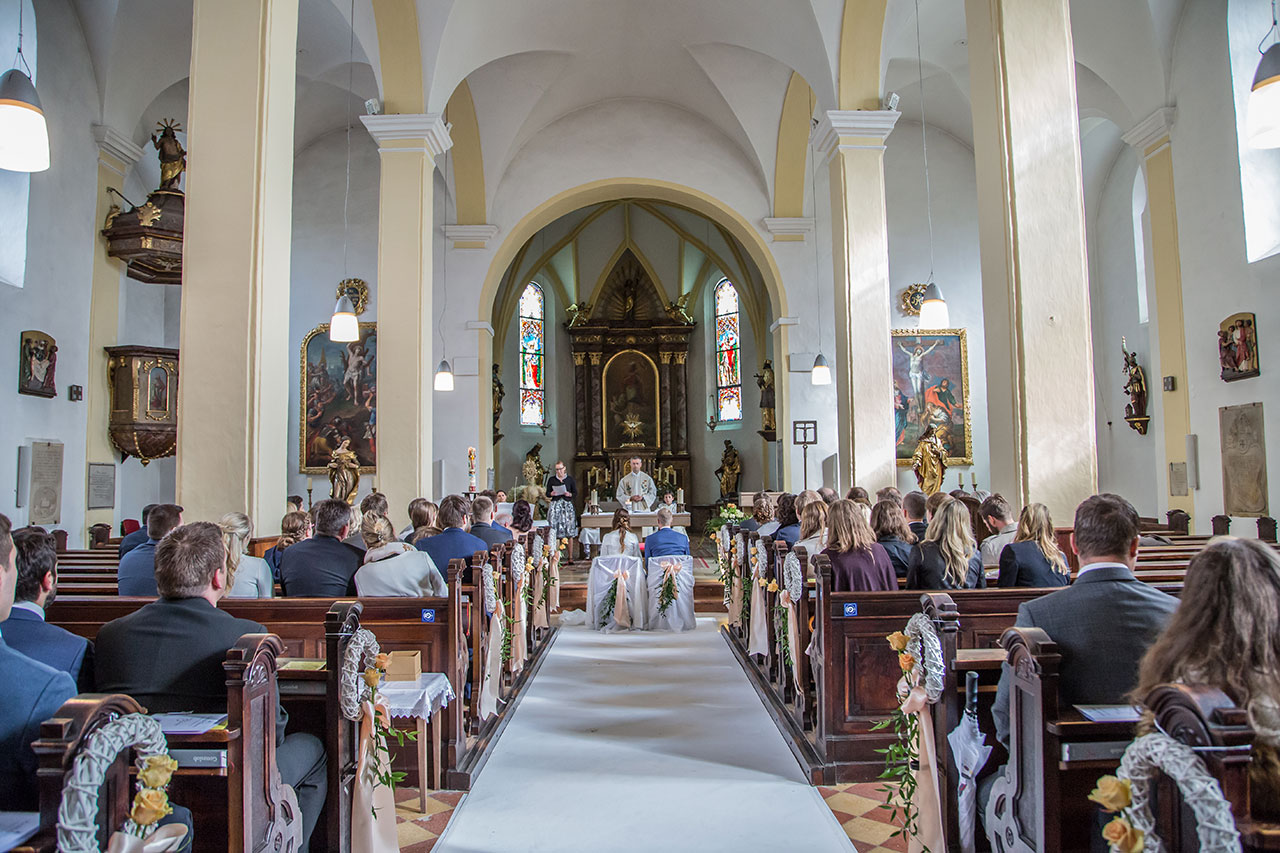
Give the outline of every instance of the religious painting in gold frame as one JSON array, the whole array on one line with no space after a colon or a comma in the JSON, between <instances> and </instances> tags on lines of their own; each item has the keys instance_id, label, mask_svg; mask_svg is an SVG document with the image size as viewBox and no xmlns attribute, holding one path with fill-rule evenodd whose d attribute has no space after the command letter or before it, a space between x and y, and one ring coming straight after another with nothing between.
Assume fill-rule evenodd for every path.
<instances>
[{"instance_id":1,"label":"religious painting in gold frame","mask_svg":"<svg viewBox=\"0 0 1280 853\"><path fill-rule=\"evenodd\" d=\"M661 440L659 421L660 402L658 368L650 357L636 350L622 350L609 358L603 369L602 392L602 410L605 449L624 448L659 448Z\"/></svg>"},{"instance_id":2,"label":"religious painting in gold frame","mask_svg":"<svg viewBox=\"0 0 1280 853\"><path fill-rule=\"evenodd\" d=\"M305 336L301 345L300 376L300 425L299 470L305 474L326 474L332 452L345 439L350 439L350 447L356 454L362 475L376 472L376 369L377 343L376 322L361 322L359 340L348 343L330 341L328 323L320 324Z\"/></svg>"},{"instance_id":3,"label":"religious painting in gold frame","mask_svg":"<svg viewBox=\"0 0 1280 853\"><path fill-rule=\"evenodd\" d=\"M898 466L909 467L920 436L929 425L934 426L946 449L948 466L969 465L973 463L971 419L966 331L962 329L926 330L891 330L892 388L895 419L895 455Z\"/></svg>"}]
</instances>

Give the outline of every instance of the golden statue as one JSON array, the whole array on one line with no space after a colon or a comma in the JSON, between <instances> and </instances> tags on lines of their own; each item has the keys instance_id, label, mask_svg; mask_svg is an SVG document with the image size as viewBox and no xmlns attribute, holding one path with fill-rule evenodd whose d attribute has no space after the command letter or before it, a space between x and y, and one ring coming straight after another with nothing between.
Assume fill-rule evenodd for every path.
<instances>
[{"instance_id":1,"label":"golden statue","mask_svg":"<svg viewBox=\"0 0 1280 853\"><path fill-rule=\"evenodd\" d=\"M330 498L344 501L349 504L353 504L357 493L360 474L360 465L355 452L350 449L350 439L343 438L338 448L331 453L331 460L327 465L331 487Z\"/></svg>"},{"instance_id":2,"label":"golden statue","mask_svg":"<svg viewBox=\"0 0 1280 853\"><path fill-rule=\"evenodd\" d=\"M691 293L685 293L680 296L667 308L667 312L670 319L678 323L689 325L693 325L695 321L688 309L688 303L692 295Z\"/></svg>"},{"instance_id":3,"label":"golden statue","mask_svg":"<svg viewBox=\"0 0 1280 853\"><path fill-rule=\"evenodd\" d=\"M946 470L946 451L933 426L929 426L920 438L912 458L912 465L920 490L927 496L942 490L943 482Z\"/></svg>"},{"instance_id":4,"label":"golden statue","mask_svg":"<svg viewBox=\"0 0 1280 853\"><path fill-rule=\"evenodd\" d=\"M186 168L186 151L176 137L176 131L181 130L181 126L173 119L167 119L157 124L160 135L152 134L151 141L158 152L161 165L161 182L160 189L178 189L179 178Z\"/></svg>"},{"instance_id":5,"label":"golden statue","mask_svg":"<svg viewBox=\"0 0 1280 853\"><path fill-rule=\"evenodd\" d=\"M572 304L565 310L568 316L568 327L573 328L589 321L591 313L591 307L590 303L585 301Z\"/></svg>"}]
</instances>

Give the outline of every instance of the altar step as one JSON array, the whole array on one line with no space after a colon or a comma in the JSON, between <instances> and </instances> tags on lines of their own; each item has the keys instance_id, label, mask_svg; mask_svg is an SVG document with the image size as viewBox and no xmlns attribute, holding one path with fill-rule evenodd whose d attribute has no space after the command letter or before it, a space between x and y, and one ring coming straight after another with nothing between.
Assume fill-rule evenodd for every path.
<instances>
[{"instance_id":1,"label":"altar step","mask_svg":"<svg viewBox=\"0 0 1280 853\"><path fill-rule=\"evenodd\" d=\"M696 613L726 613L727 609L723 603L724 587L720 581L699 579L695 580L694 597L694 608ZM585 610L586 603L586 582L581 582L561 583L560 602L562 611L573 610Z\"/></svg>"}]
</instances>

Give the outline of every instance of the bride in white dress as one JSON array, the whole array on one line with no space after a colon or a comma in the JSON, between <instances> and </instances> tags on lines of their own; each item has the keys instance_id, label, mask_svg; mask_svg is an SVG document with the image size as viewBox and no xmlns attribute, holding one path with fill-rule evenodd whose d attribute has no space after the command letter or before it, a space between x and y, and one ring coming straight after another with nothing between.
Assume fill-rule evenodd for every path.
<instances>
[{"instance_id":1,"label":"bride in white dress","mask_svg":"<svg viewBox=\"0 0 1280 853\"><path fill-rule=\"evenodd\" d=\"M623 555L635 557L640 557L640 546L638 537L630 530L630 513L625 509L620 508L614 512L611 531L602 537L600 555L605 556Z\"/></svg>"}]
</instances>

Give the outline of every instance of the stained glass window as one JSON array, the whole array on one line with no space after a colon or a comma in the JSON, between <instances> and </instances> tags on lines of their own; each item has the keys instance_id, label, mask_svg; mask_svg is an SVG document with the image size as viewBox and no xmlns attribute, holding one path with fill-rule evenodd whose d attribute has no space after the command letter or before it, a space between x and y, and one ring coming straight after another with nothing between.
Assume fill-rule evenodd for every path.
<instances>
[{"instance_id":1,"label":"stained glass window","mask_svg":"<svg viewBox=\"0 0 1280 853\"><path fill-rule=\"evenodd\" d=\"M520 424L525 425L543 425L545 412L544 337L544 293L536 283L528 283L519 300L520 385Z\"/></svg>"},{"instance_id":2,"label":"stained glass window","mask_svg":"<svg viewBox=\"0 0 1280 853\"><path fill-rule=\"evenodd\" d=\"M742 419L742 395L740 361L740 331L739 298L735 287L728 279L722 279L714 290L716 350L716 373L718 421L738 421Z\"/></svg>"}]
</instances>

